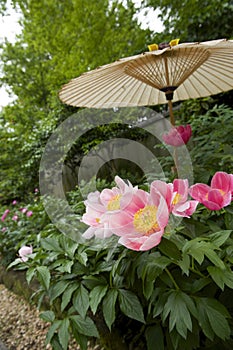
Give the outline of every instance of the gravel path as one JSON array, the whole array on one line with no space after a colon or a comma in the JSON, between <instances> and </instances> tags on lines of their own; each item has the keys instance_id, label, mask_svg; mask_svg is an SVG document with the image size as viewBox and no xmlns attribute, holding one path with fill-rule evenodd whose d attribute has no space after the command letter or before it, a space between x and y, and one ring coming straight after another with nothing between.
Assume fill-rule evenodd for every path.
<instances>
[{"instance_id":1,"label":"gravel path","mask_svg":"<svg viewBox=\"0 0 233 350\"><path fill-rule=\"evenodd\" d=\"M0 350L5 350L4 345L9 350L51 350L51 347L45 345L45 339L49 324L42 321L39 317L39 311L33 306L24 301L22 298L6 289L4 285L0 284L0 346ZM68 350L81 350L76 344L71 344ZM95 346L93 350L100 350L99 346ZM1 346L2 341L2 348Z\"/></svg>"}]
</instances>

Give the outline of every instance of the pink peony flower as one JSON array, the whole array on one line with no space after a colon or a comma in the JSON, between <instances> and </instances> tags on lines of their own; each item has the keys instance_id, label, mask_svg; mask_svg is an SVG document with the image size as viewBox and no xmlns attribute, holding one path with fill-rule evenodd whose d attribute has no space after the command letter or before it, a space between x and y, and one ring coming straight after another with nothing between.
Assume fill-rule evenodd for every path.
<instances>
[{"instance_id":1,"label":"pink peony flower","mask_svg":"<svg viewBox=\"0 0 233 350\"><path fill-rule=\"evenodd\" d=\"M15 214L12 218L13 221L17 221L18 219L18 215Z\"/></svg>"},{"instance_id":2,"label":"pink peony flower","mask_svg":"<svg viewBox=\"0 0 233 350\"><path fill-rule=\"evenodd\" d=\"M3 232L5 232L7 229L7 227L4 227L0 230Z\"/></svg>"},{"instance_id":3,"label":"pink peony flower","mask_svg":"<svg viewBox=\"0 0 233 350\"><path fill-rule=\"evenodd\" d=\"M153 181L151 185L151 191L158 191L165 199L168 206L169 210L173 215L181 217L190 217L196 209L197 205L198 205L198 201L192 200L188 200L189 188L187 179L183 180L184 179L175 179L171 185L171 183L167 184L165 182L158 180Z\"/></svg>"},{"instance_id":4,"label":"pink peony flower","mask_svg":"<svg viewBox=\"0 0 233 350\"><path fill-rule=\"evenodd\" d=\"M9 213L10 213L10 210L8 209L7 208L1 218L2 223L6 218Z\"/></svg>"},{"instance_id":5,"label":"pink peony flower","mask_svg":"<svg viewBox=\"0 0 233 350\"><path fill-rule=\"evenodd\" d=\"M26 214L27 218L28 217L32 216L33 212L32 211L28 211Z\"/></svg>"},{"instance_id":6,"label":"pink peony flower","mask_svg":"<svg viewBox=\"0 0 233 350\"><path fill-rule=\"evenodd\" d=\"M206 207L211 210L219 210L224 207L228 206L232 202L233 184L233 174L228 174L224 172L216 172L211 181L211 185L209 186L205 184L198 183L190 187L190 195L201 203Z\"/></svg>"},{"instance_id":7,"label":"pink peony flower","mask_svg":"<svg viewBox=\"0 0 233 350\"><path fill-rule=\"evenodd\" d=\"M192 134L191 126L189 124L185 126L183 126L183 125L172 128L168 133L163 135L163 140L166 144L177 147L186 144L189 140Z\"/></svg>"},{"instance_id":8,"label":"pink peony flower","mask_svg":"<svg viewBox=\"0 0 233 350\"><path fill-rule=\"evenodd\" d=\"M134 189L131 183L126 184L118 175L114 178L117 185L118 186L111 189L104 189L100 194L99 190L89 194L86 201L84 203L86 207L86 212L83 216L81 221L90 226L84 233L83 236L88 239L94 236L101 238L110 237L113 233L109 227L109 223L106 219L104 223L102 220L103 215L107 212L112 212L116 211L120 209L120 203L123 199L126 193Z\"/></svg>"},{"instance_id":9,"label":"pink peony flower","mask_svg":"<svg viewBox=\"0 0 233 350\"><path fill-rule=\"evenodd\" d=\"M111 231L118 236L120 236L119 243L130 249L138 251L143 251L148 250L156 246L160 243L165 228L168 222L169 212L167 204L163 196L159 192L153 191L149 193L139 189L131 189L131 193L129 192L125 194L124 199L120 204L120 210L116 211L112 213L106 212L102 219L103 223L106 220L111 223ZM112 220L108 220L110 216Z\"/></svg>"},{"instance_id":10,"label":"pink peony flower","mask_svg":"<svg viewBox=\"0 0 233 350\"><path fill-rule=\"evenodd\" d=\"M32 246L22 246L19 250L18 252L20 259L24 262L28 261L28 259L27 255L28 255L32 254L33 250Z\"/></svg>"},{"instance_id":11,"label":"pink peony flower","mask_svg":"<svg viewBox=\"0 0 233 350\"><path fill-rule=\"evenodd\" d=\"M17 203L17 201L15 200L13 200L12 205L16 205Z\"/></svg>"},{"instance_id":12,"label":"pink peony flower","mask_svg":"<svg viewBox=\"0 0 233 350\"><path fill-rule=\"evenodd\" d=\"M24 215L27 211L27 208L21 208L20 210Z\"/></svg>"},{"instance_id":13,"label":"pink peony flower","mask_svg":"<svg viewBox=\"0 0 233 350\"><path fill-rule=\"evenodd\" d=\"M36 187L34 190L34 193L38 193L39 191L38 187L37 189Z\"/></svg>"}]
</instances>

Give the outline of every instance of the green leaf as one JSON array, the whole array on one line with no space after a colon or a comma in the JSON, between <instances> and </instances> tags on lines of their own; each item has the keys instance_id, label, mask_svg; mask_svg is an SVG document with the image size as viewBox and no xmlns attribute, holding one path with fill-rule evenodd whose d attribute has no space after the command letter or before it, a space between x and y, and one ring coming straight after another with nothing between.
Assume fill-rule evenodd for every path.
<instances>
[{"instance_id":1,"label":"green leaf","mask_svg":"<svg viewBox=\"0 0 233 350\"><path fill-rule=\"evenodd\" d=\"M133 292L121 289L119 291L119 303L121 311L127 316L143 323L145 322L142 305L141 304L138 298Z\"/></svg>"},{"instance_id":2,"label":"green leaf","mask_svg":"<svg viewBox=\"0 0 233 350\"><path fill-rule=\"evenodd\" d=\"M62 346L63 350L67 350L69 341L70 334L69 333L69 327L70 323L68 318L64 318L66 319L63 319L60 326L58 331L58 335L59 341Z\"/></svg>"},{"instance_id":3,"label":"green leaf","mask_svg":"<svg viewBox=\"0 0 233 350\"><path fill-rule=\"evenodd\" d=\"M84 318L85 318L87 311L89 307L89 295L87 289L81 285L75 293L73 297L73 305L80 315Z\"/></svg>"},{"instance_id":4,"label":"green leaf","mask_svg":"<svg viewBox=\"0 0 233 350\"><path fill-rule=\"evenodd\" d=\"M55 320L50 327L47 334L46 335L46 344L47 344L51 343L51 339L52 339L56 331L60 326L61 322L61 320Z\"/></svg>"},{"instance_id":5,"label":"green leaf","mask_svg":"<svg viewBox=\"0 0 233 350\"><path fill-rule=\"evenodd\" d=\"M45 321L47 322L51 322L52 323L54 321L55 317L55 315L53 311L47 310L49 311L45 311L41 313L40 313L39 317Z\"/></svg>"},{"instance_id":6,"label":"green leaf","mask_svg":"<svg viewBox=\"0 0 233 350\"><path fill-rule=\"evenodd\" d=\"M145 334L147 345L147 350L155 350L155 343L156 345L156 349L163 350L164 350L164 337L162 329L160 325L159 324L154 326L148 327L146 329Z\"/></svg>"},{"instance_id":7,"label":"green leaf","mask_svg":"<svg viewBox=\"0 0 233 350\"><path fill-rule=\"evenodd\" d=\"M169 332L171 332L175 327L178 333L186 340L187 334L187 330L192 331L192 322L190 312L196 315L196 309L194 304L192 300L189 296L184 293L180 291L171 291L163 310L162 317L163 321L165 321L169 314Z\"/></svg>"},{"instance_id":8,"label":"green leaf","mask_svg":"<svg viewBox=\"0 0 233 350\"><path fill-rule=\"evenodd\" d=\"M59 296L63 293L68 286L69 282L64 280L60 280L62 281L59 281L53 285L51 287L49 292L50 300L51 303Z\"/></svg>"},{"instance_id":9,"label":"green leaf","mask_svg":"<svg viewBox=\"0 0 233 350\"><path fill-rule=\"evenodd\" d=\"M118 294L118 291L115 289L110 289L107 293L103 300L103 313L105 321L107 325L110 330L112 325L115 320L115 306Z\"/></svg>"},{"instance_id":10,"label":"green leaf","mask_svg":"<svg viewBox=\"0 0 233 350\"><path fill-rule=\"evenodd\" d=\"M61 311L63 312L66 307L70 301L73 293L76 289L77 291L78 286L76 284L72 284L67 287L67 288L64 292L62 296Z\"/></svg>"},{"instance_id":11,"label":"green leaf","mask_svg":"<svg viewBox=\"0 0 233 350\"><path fill-rule=\"evenodd\" d=\"M233 289L233 273L230 269L226 268L224 270L219 268L220 267L209 266L207 269L211 277L218 286L223 290L224 290L225 283L229 288Z\"/></svg>"},{"instance_id":12,"label":"green leaf","mask_svg":"<svg viewBox=\"0 0 233 350\"><path fill-rule=\"evenodd\" d=\"M60 246L56 237L47 237L41 240L41 245L45 250L58 252L59 253L64 253L64 251Z\"/></svg>"},{"instance_id":13,"label":"green leaf","mask_svg":"<svg viewBox=\"0 0 233 350\"><path fill-rule=\"evenodd\" d=\"M96 286L90 293L90 306L93 313L94 314L96 313L98 306L103 298L107 292L108 288L108 286L100 285L101 286Z\"/></svg>"},{"instance_id":14,"label":"green leaf","mask_svg":"<svg viewBox=\"0 0 233 350\"><path fill-rule=\"evenodd\" d=\"M32 267L28 269L26 273L26 280L29 285L36 272L36 268L34 267Z\"/></svg>"},{"instance_id":15,"label":"green leaf","mask_svg":"<svg viewBox=\"0 0 233 350\"><path fill-rule=\"evenodd\" d=\"M221 303L216 300L208 298L197 298L196 300L198 311L198 319L199 323L202 328L205 335L211 340L214 338L214 334L223 340L229 339L231 330L228 323L226 318L230 317L230 316L225 307Z\"/></svg>"},{"instance_id":16,"label":"green leaf","mask_svg":"<svg viewBox=\"0 0 233 350\"><path fill-rule=\"evenodd\" d=\"M164 238L159 245L158 248L163 254L176 261L181 259L181 253L180 251L174 243L169 240Z\"/></svg>"},{"instance_id":17,"label":"green leaf","mask_svg":"<svg viewBox=\"0 0 233 350\"><path fill-rule=\"evenodd\" d=\"M37 269L37 276L40 282L45 289L48 290L50 285L50 280L51 278L49 269L45 266L38 266Z\"/></svg>"},{"instance_id":18,"label":"green leaf","mask_svg":"<svg viewBox=\"0 0 233 350\"><path fill-rule=\"evenodd\" d=\"M223 269L225 268L225 266L223 262L219 257L215 251L210 249L206 251L205 254L210 261L215 265L220 268Z\"/></svg>"},{"instance_id":19,"label":"green leaf","mask_svg":"<svg viewBox=\"0 0 233 350\"><path fill-rule=\"evenodd\" d=\"M210 235L209 234L209 238L213 244L214 244L218 247L219 247L226 242L226 241L229 237L232 231L230 230L221 230L223 231L219 231L214 233Z\"/></svg>"},{"instance_id":20,"label":"green leaf","mask_svg":"<svg viewBox=\"0 0 233 350\"><path fill-rule=\"evenodd\" d=\"M178 261L178 264L184 273L188 276L189 276L190 260L190 259L189 255L185 254L183 254L182 259L183 260Z\"/></svg>"},{"instance_id":21,"label":"green leaf","mask_svg":"<svg viewBox=\"0 0 233 350\"><path fill-rule=\"evenodd\" d=\"M90 317L87 317L83 319L80 315L72 315L74 316L70 316L70 321L71 319L74 323L75 327L76 327L78 332L89 337L94 337L98 338L99 336L98 330L97 329L94 323Z\"/></svg>"}]
</instances>

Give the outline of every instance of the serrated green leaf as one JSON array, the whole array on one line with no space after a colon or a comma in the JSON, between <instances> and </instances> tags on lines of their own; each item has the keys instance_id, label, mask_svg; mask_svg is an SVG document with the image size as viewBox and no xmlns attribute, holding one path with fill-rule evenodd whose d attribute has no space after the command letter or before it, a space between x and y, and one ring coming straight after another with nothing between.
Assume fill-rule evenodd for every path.
<instances>
[{"instance_id":1,"label":"serrated green leaf","mask_svg":"<svg viewBox=\"0 0 233 350\"><path fill-rule=\"evenodd\" d=\"M207 301L206 313L212 328L214 332L220 339L224 340L229 339L231 331L231 330L227 321L224 315L213 307L210 302Z\"/></svg>"},{"instance_id":2,"label":"serrated green leaf","mask_svg":"<svg viewBox=\"0 0 233 350\"><path fill-rule=\"evenodd\" d=\"M58 335L59 341L62 346L63 350L67 350L69 341L70 334L69 333L69 327L70 323L68 318L64 318L66 319L63 319L60 326L58 331Z\"/></svg>"},{"instance_id":3,"label":"serrated green leaf","mask_svg":"<svg viewBox=\"0 0 233 350\"><path fill-rule=\"evenodd\" d=\"M76 329L77 327L77 331L82 334L89 337L94 337L98 338L99 336L98 330L97 329L94 323L90 317L87 317L83 319L80 315L74 315L69 318L74 322Z\"/></svg>"},{"instance_id":4,"label":"serrated green leaf","mask_svg":"<svg viewBox=\"0 0 233 350\"><path fill-rule=\"evenodd\" d=\"M42 319L47 322L51 322L52 323L54 321L55 317L55 315L53 311L49 310L47 311L41 312L39 316Z\"/></svg>"},{"instance_id":5,"label":"serrated green leaf","mask_svg":"<svg viewBox=\"0 0 233 350\"><path fill-rule=\"evenodd\" d=\"M72 301L73 299L73 305L80 315L84 318L85 318L87 311L89 307L89 294L86 288L82 285L81 285L76 292L75 291Z\"/></svg>"},{"instance_id":6,"label":"serrated green leaf","mask_svg":"<svg viewBox=\"0 0 233 350\"><path fill-rule=\"evenodd\" d=\"M118 294L118 291L114 289L110 289L107 293L103 300L103 313L105 321L107 325L110 330L112 325L115 320L115 306Z\"/></svg>"},{"instance_id":7,"label":"serrated green leaf","mask_svg":"<svg viewBox=\"0 0 233 350\"><path fill-rule=\"evenodd\" d=\"M90 293L90 306L93 313L94 314L96 313L98 306L103 298L107 292L108 288L108 286L100 285L101 286L96 286Z\"/></svg>"},{"instance_id":8,"label":"serrated green leaf","mask_svg":"<svg viewBox=\"0 0 233 350\"><path fill-rule=\"evenodd\" d=\"M145 334L147 345L147 350L155 350L155 345L156 343L156 348L160 350L164 350L164 337L162 329L160 325L154 325L156 326L147 327Z\"/></svg>"},{"instance_id":9,"label":"serrated green leaf","mask_svg":"<svg viewBox=\"0 0 233 350\"><path fill-rule=\"evenodd\" d=\"M70 284L64 292L62 296L61 311L63 312L66 307L71 300L72 295L75 290L77 290L78 286L76 284L72 284L71 286Z\"/></svg>"},{"instance_id":10,"label":"serrated green leaf","mask_svg":"<svg viewBox=\"0 0 233 350\"><path fill-rule=\"evenodd\" d=\"M185 254L183 254L182 259L183 260L178 261L178 264L183 272L188 276L189 276L190 260L190 259L189 255Z\"/></svg>"},{"instance_id":11,"label":"serrated green leaf","mask_svg":"<svg viewBox=\"0 0 233 350\"><path fill-rule=\"evenodd\" d=\"M121 311L127 316L143 323L145 323L144 315L142 306L138 298L133 292L126 290L120 289L119 292L119 303Z\"/></svg>"},{"instance_id":12,"label":"serrated green leaf","mask_svg":"<svg viewBox=\"0 0 233 350\"><path fill-rule=\"evenodd\" d=\"M49 292L50 300L51 303L59 296L63 293L68 286L69 284L69 282L64 280L60 280L62 281L59 281L53 285L51 287Z\"/></svg>"},{"instance_id":13,"label":"serrated green leaf","mask_svg":"<svg viewBox=\"0 0 233 350\"><path fill-rule=\"evenodd\" d=\"M46 290L48 290L50 285L50 280L51 278L49 269L45 266L38 266L37 269L37 277L42 285Z\"/></svg>"}]
</instances>

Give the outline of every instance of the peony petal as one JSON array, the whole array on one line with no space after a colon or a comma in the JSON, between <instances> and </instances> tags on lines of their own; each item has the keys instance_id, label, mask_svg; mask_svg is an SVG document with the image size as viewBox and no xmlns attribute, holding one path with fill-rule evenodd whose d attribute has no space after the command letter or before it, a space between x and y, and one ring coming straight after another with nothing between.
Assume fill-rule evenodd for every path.
<instances>
[{"instance_id":1,"label":"peony petal","mask_svg":"<svg viewBox=\"0 0 233 350\"><path fill-rule=\"evenodd\" d=\"M189 193L191 196L191 197L200 202L203 203L203 202L208 196L208 194L211 189L208 185L200 183L198 183L190 187L189 192Z\"/></svg>"},{"instance_id":2,"label":"peony petal","mask_svg":"<svg viewBox=\"0 0 233 350\"><path fill-rule=\"evenodd\" d=\"M223 192L227 192L231 191L231 175L224 172L216 172L211 181L211 188L215 189L219 189L223 191Z\"/></svg>"},{"instance_id":3,"label":"peony petal","mask_svg":"<svg viewBox=\"0 0 233 350\"><path fill-rule=\"evenodd\" d=\"M175 179L173 182L173 191L178 193L182 198L182 201L186 201L188 196L188 180L186 179Z\"/></svg>"},{"instance_id":4,"label":"peony petal","mask_svg":"<svg viewBox=\"0 0 233 350\"><path fill-rule=\"evenodd\" d=\"M178 204L173 208L172 213L173 215L181 217L189 217L194 213L199 202L194 200L190 200L192 201L188 201L182 204Z\"/></svg>"}]
</instances>

